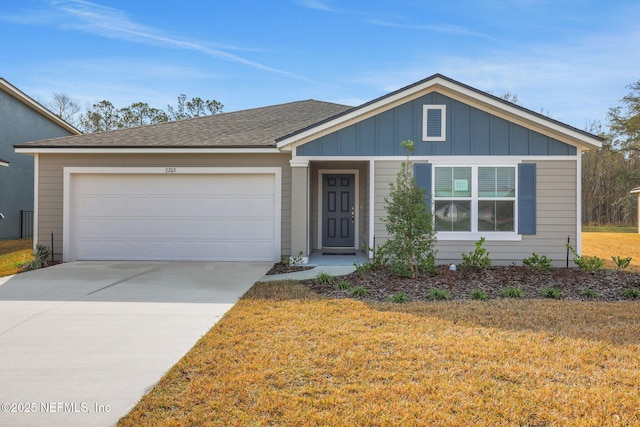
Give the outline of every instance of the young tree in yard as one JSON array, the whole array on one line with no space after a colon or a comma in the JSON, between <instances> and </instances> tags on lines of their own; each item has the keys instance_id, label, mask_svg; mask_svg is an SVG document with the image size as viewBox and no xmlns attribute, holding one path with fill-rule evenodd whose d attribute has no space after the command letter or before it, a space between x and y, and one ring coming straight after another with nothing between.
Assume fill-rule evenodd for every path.
<instances>
[{"instance_id":1,"label":"young tree in yard","mask_svg":"<svg viewBox=\"0 0 640 427\"><path fill-rule=\"evenodd\" d=\"M435 234L430 209L425 200L425 190L420 188L415 181L413 171L413 164L409 157L414 148L414 141L408 140L401 143L402 147L407 150L407 158L402 164L395 181L390 184L390 196L385 198L386 217L384 221L390 238L381 248L385 262L389 264L395 274L408 277L416 278L420 268L425 271L432 271L435 267Z\"/></svg>"}]
</instances>

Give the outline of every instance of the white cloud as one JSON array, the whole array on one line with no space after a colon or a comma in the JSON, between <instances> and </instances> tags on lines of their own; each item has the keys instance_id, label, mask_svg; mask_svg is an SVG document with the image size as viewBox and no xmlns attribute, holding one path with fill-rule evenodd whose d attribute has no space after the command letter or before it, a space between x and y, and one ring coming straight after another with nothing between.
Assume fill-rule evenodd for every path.
<instances>
[{"instance_id":1,"label":"white cloud","mask_svg":"<svg viewBox=\"0 0 640 427\"><path fill-rule=\"evenodd\" d=\"M234 50L255 50L237 47L221 46L211 42L205 42L182 39L169 34L164 34L158 29L135 22L123 11L118 9L83 0L53 0L48 3L53 9L47 10L39 9L27 14L6 16L1 19L6 21L17 22L25 24L54 25L63 29L85 32L108 38L124 40L131 42L169 48L200 52L205 55L223 60L240 64L248 67L297 79L306 80L301 75L262 64L228 52L221 49Z\"/></svg>"},{"instance_id":2,"label":"white cloud","mask_svg":"<svg viewBox=\"0 0 640 427\"><path fill-rule=\"evenodd\" d=\"M439 24L423 24L419 25L405 24L401 24L379 19L374 19L369 21L371 24L399 29L412 30L434 32L458 35L487 38L491 38L489 35L471 30L465 27L456 25L443 23Z\"/></svg>"}]
</instances>

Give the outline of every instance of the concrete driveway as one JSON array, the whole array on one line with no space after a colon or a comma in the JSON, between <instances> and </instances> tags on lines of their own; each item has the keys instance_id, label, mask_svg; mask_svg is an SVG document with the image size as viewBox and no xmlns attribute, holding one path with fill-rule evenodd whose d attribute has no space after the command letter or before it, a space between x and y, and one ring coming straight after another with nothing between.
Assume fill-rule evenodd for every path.
<instances>
[{"instance_id":1,"label":"concrete driveway","mask_svg":"<svg viewBox=\"0 0 640 427\"><path fill-rule=\"evenodd\" d=\"M169 368L174 365L269 268L272 263L142 262L74 262L0 279L0 425L23 426L111 426L129 411L145 393L149 391Z\"/></svg>"}]
</instances>

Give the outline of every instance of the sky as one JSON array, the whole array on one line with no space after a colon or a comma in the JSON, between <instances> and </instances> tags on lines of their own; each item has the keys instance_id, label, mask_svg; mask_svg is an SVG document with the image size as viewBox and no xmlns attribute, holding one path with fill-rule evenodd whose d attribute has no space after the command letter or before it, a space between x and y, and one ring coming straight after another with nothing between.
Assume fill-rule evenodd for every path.
<instances>
[{"instance_id":1,"label":"sky","mask_svg":"<svg viewBox=\"0 0 640 427\"><path fill-rule=\"evenodd\" d=\"M627 86L640 80L640 3L636 0L441 0L351 0L188 1L136 0L3 0L0 10L0 76L43 104L50 102L54 93L66 94L85 108L105 98L120 108L139 101L166 110L167 104L176 105L178 94L220 101L227 112L308 99L314 99L356 106L437 73L495 95L516 94L521 105L583 130L594 119L606 123L607 110L620 104L620 99L630 91Z\"/></svg>"}]
</instances>

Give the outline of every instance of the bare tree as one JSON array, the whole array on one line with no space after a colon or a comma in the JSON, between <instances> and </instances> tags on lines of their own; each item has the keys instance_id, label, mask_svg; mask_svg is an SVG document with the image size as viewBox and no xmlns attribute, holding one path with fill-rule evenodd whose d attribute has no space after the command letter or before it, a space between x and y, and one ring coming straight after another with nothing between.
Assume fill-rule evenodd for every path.
<instances>
[{"instance_id":1,"label":"bare tree","mask_svg":"<svg viewBox=\"0 0 640 427\"><path fill-rule=\"evenodd\" d=\"M77 127L79 119L78 114L81 109L77 102L72 99L67 95L63 93L54 93L52 101L48 103L47 108L57 116L68 123Z\"/></svg>"}]
</instances>

